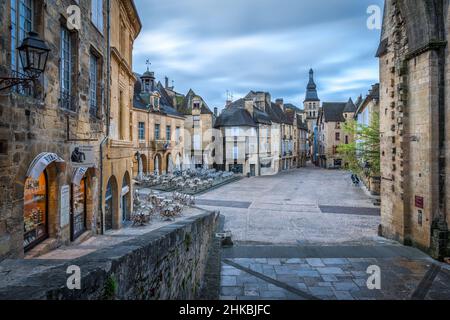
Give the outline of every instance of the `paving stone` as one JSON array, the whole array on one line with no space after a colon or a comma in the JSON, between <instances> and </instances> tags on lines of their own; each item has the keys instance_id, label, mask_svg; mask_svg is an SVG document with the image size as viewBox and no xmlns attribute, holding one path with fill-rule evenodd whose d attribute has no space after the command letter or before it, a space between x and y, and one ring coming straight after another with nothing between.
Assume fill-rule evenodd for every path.
<instances>
[{"instance_id":1,"label":"paving stone","mask_svg":"<svg viewBox=\"0 0 450 320\"><path fill-rule=\"evenodd\" d=\"M284 291L272 291L268 290L268 291L261 292L261 297L264 298L269 298L267 299L273 298L278 299L282 299L286 298L286 295Z\"/></svg>"},{"instance_id":2,"label":"paving stone","mask_svg":"<svg viewBox=\"0 0 450 320\"><path fill-rule=\"evenodd\" d=\"M220 296L220 298L218 299L228 301L234 300L237 300L237 297L235 296Z\"/></svg>"},{"instance_id":3,"label":"paving stone","mask_svg":"<svg viewBox=\"0 0 450 320\"><path fill-rule=\"evenodd\" d=\"M330 282L319 282L318 285L320 287L331 287L334 285Z\"/></svg>"},{"instance_id":4,"label":"paving stone","mask_svg":"<svg viewBox=\"0 0 450 320\"><path fill-rule=\"evenodd\" d=\"M322 260L324 264L328 266L329 265L344 265L349 264L349 261L347 259L343 258L323 258Z\"/></svg>"},{"instance_id":5,"label":"paving stone","mask_svg":"<svg viewBox=\"0 0 450 320\"><path fill-rule=\"evenodd\" d=\"M242 274L242 271L234 268L230 269L227 268L227 269L222 268L221 275L224 276L238 276Z\"/></svg>"},{"instance_id":6,"label":"paving stone","mask_svg":"<svg viewBox=\"0 0 450 320\"><path fill-rule=\"evenodd\" d=\"M305 259L294 258L292 259L288 259L286 262L286 264L303 264L305 263Z\"/></svg>"},{"instance_id":7,"label":"paving stone","mask_svg":"<svg viewBox=\"0 0 450 320\"><path fill-rule=\"evenodd\" d=\"M345 291L335 291L334 294L338 300L355 300L355 299L349 292Z\"/></svg>"},{"instance_id":8,"label":"paving stone","mask_svg":"<svg viewBox=\"0 0 450 320\"><path fill-rule=\"evenodd\" d=\"M360 288L353 282L335 282L334 285L337 291L345 291L356 290Z\"/></svg>"},{"instance_id":9,"label":"paving stone","mask_svg":"<svg viewBox=\"0 0 450 320\"><path fill-rule=\"evenodd\" d=\"M281 265L281 263L280 259L279 259L269 258L271 259L267 259L267 262L268 264L273 266L274 265Z\"/></svg>"},{"instance_id":10,"label":"paving stone","mask_svg":"<svg viewBox=\"0 0 450 320\"><path fill-rule=\"evenodd\" d=\"M325 275L343 275L344 273L344 272L341 268L335 267L319 267L321 268L317 268L317 270L320 274Z\"/></svg>"},{"instance_id":11,"label":"paving stone","mask_svg":"<svg viewBox=\"0 0 450 320\"><path fill-rule=\"evenodd\" d=\"M260 295L259 290L244 290L244 294L245 296L254 297L259 297Z\"/></svg>"},{"instance_id":12,"label":"paving stone","mask_svg":"<svg viewBox=\"0 0 450 320\"><path fill-rule=\"evenodd\" d=\"M298 276L307 278L308 277L320 277L320 273L314 270L301 270L297 272L297 274Z\"/></svg>"},{"instance_id":13,"label":"paving stone","mask_svg":"<svg viewBox=\"0 0 450 320\"><path fill-rule=\"evenodd\" d=\"M308 288L311 294L315 296L333 296L334 294L334 292L332 288L326 287L310 287Z\"/></svg>"},{"instance_id":14,"label":"paving stone","mask_svg":"<svg viewBox=\"0 0 450 320\"><path fill-rule=\"evenodd\" d=\"M334 282L338 281L337 277L334 275L321 275L321 279L322 277L323 281L328 282Z\"/></svg>"},{"instance_id":15,"label":"paving stone","mask_svg":"<svg viewBox=\"0 0 450 320\"><path fill-rule=\"evenodd\" d=\"M222 287L221 290L221 294L224 296L242 296L244 292L242 286L232 286L228 287Z\"/></svg>"},{"instance_id":16,"label":"paving stone","mask_svg":"<svg viewBox=\"0 0 450 320\"><path fill-rule=\"evenodd\" d=\"M298 276L292 275L277 275L276 280L277 280L286 284L295 283L300 282L300 278Z\"/></svg>"},{"instance_id":17,"label":"paving stone","mask_svg":"<svg viewBox=\"0 0 450 320\"><path fill-rule=\"evenodd\" d=\"M237 280L236 276L222 276L221 279L221 285L224 286L236 286L237 284Z\"/></svg>"},{"instance_id":18,"label":"paving stone","mask_svg":"<svg viewBox=\"0 0 450 320\"><path fill-rule=\"evenodd\" d=\"M296 286L298 289L304 291L308 291L308 288L306 284L304 283L297 283Z\"/></svg>"},{"instance_id":19,"label":"paving stone","mask_svg":"<svg viewBox=\"0 0 450 320\"><path fill-rule=\"evenodd\" d=\"M311 266L316 267L325 267L324 262L323 264L322 259L318 258L310 258L306 259L307 263Z\"/></svg>"},{"instance_id":20,"label":"paving stone","mask_svg":"<svg viewBox=\"0 0 450 320\"><path fill-rule=\"evenodd\" d=\"M241 296L236 298L238 299L236 300L242 300L257 301L261 299L259 296Z\"/></svg>"}]
</instances>

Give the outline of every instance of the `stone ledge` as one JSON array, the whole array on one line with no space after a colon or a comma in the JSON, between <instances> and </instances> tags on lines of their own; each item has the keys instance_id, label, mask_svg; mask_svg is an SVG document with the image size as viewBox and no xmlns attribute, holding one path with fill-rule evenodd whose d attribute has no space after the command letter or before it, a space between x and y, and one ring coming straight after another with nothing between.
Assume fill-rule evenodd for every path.
<instances>
[{"instance_id":1,"label":"stone ledge","mask_svg":"<svg viewBox=\"0 0 450 320\"><path fill-rule=\"evenodd\" d=\"M41 300L52 299L60 300L85 299L91 300L112 299L150 299L194 299L201 287L209 248L211 244L218 221L218 213L208 212L203 214L169 225L111 247L102 249L83 257L70 261L34 260L6 260L0 263L0 300L31 299ZM69 276L66 272L67 268L72 265L80 266L81 272L81 290L69 290L66 285Z\"/></svg>"}]
</instances>

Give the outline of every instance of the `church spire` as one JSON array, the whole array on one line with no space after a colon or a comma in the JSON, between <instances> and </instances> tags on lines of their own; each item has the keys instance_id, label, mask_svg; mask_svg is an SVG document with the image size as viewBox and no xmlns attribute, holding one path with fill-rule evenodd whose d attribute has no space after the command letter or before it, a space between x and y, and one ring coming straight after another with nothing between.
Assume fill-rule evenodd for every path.
<instances>
[{"instance_id":1,"label":"church spire","mask_svg":"<svg viewBox=\"0 0 450 320\"><path fill-rule=\"evenodd\" d=\"M306 93L305 102L312 101L310 102L316 101L320 101L320 99L318 97L317 91L317 87L314 80L314 73L313 69L310 69L309 74L309 80Z\"/></svg>"}]
</instances>

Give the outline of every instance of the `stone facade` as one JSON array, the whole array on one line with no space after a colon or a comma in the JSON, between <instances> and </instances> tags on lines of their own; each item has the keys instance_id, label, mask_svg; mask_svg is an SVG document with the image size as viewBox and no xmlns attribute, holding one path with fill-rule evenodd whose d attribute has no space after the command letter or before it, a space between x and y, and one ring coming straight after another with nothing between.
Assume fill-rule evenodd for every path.
<instances>
[{"instance_id":1,"label":"stone facade","mask_svg":"<svg viewBox=\"0 0 450 320\"><path fill-rule=\"evenodd\" d=\"M430 253L436 258L441 258L449 254L445 247L448 243L449 193L449 178L447 173L449 160L448 145L449 131L447 127L450 104L448 89L449 85L449 52L447 43L449 39L449 1L388 0L386 2L381 43L377 55L380 60L380 87L381 174L382 214L381 231L383 236L416 246Z\"/></svg>"},{"instance_id":2,"label":"stone facade","mask_svg":"<svg viewBox=\"0 0 450 320\"><path fill-rule=\"evenodd\" d=\"M219 215L215 213L206 213L162 228L109 248L104 249L73 261L23 260L10 260L0 263L0 272L15 276L0 279L0 299L48 300L192 300L198 298L202 288L209 250L212 244L218 222ZM70 265L78 265L82 271L81 278L81 290L67 290L67 270Z\"/></svg>"},{"instance_id":3,"label":"stone facade","mask_svg":"<svg viewBox=\"0 0 450 320\"><path fill-rule=\"evenodd\" d=\"M0 259L24 257L24 238L31 239L25 232L24 202L29 206L30 202L25 200L26 186L37 183L27 179L34 159L45 154L52 156L40 159L39 164L48 163L43 170L46 182L41 195L41 211L36 211L36 227L34 238L39 234L42 241L35 243L34 247L27 251L27 256L33 256L64 244L68 244L73 240L71 225L65 218L73 209L62 208L61 193L63 186L68 186L73 194L74 164L71 160L71 149L74 145L89 148L93 163L84 175L85 187L84 234L98 231L98 224L100 217L96 200L99 194L99 142L104 138L105 112L105 102L101 94L101 81L106 78L107 43L106 34L106 4L97 18L103 21L103 30L90 22L91 2L80 2L81 16L81 30L70 30L66 28L67 8L73 1L45 1L35 0L30 11L32 22L31 29L35 30L51 49L45 73L29 92L20 88L2 92L0 96L0 140L3 148L0 157ZM19 1L2 1L0 5L0 75L5 76L11 75L14 63L20 71L18 62L11 53L18 54L14 49L19 43L12 43L12 33L18 30L12 23L11 16L13 12L11 6ZM67 40L71 71L67 77L70 83L64 96L60 78L63 32ZM95 106L91 108L90 73L90 60L93 54L96 58L97 67L94 71L97 79ZM43 172L36 167L35 172Z\"/></svg>"},{"instance_id":4,"label":"stone facade","mask_svg":"<svg viewBox=\"0 0 450 320\"><path fill-rule=\"evenodd\" d=\"M134 86L137 79L132 71L132 50L134 41L140 32L142 26L136 9L131 1L112 0L111 4L110 59L110 84L108 106L107 140L102 141L102 185L100 201L102 210L101 230L103 231L120 228L125 221L129 219L132 211L132 196L133 189L132 178L137 168L133 168L134 151L133 138L134 132L132 126L132 106L134 91Z\"/></svg>"},{"instance_id":5,"label":"stone facade","mask_svg":"<svg viewBox=\"0 0 450 320\"><path fill-rule=\"evenodd\" d=\"M141 173L157 173L155 174L171 173L176 170L181 170L183 166L183 162L185 151L184 147L185 135L185 116L177 112L170 99L165 93L165 90L160 83L156 84L153 72L145 72L136 83L135 88L133 110L133 136L134 146L135 176Z\"/></svg>"},{"instance_id":6,"label":"stone facade","mask_svg":"<svg viewBox=\"0 0 450 320\"><path fill-rule=\"evenodd\" d=\"M348 144L353 141L353 137L344 131L344 124L354 118L356 107L351 99L346 103L330 103L324 102L317 121L317 129L318 149L319 157L318 162L321 167L330 169L337 168L341 168L345 167L342 157L337 151L338 146L342 144Z\"/></svg>"}]
</instances>

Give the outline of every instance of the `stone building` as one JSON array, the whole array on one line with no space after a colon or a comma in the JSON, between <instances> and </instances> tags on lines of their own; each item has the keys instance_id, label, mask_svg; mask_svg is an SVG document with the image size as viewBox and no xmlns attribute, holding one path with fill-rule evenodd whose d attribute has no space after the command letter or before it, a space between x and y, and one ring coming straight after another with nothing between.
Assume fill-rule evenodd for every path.
<instances>
[{"instance_id":1,"label":"stone building","mask_svg":"<svg viewBox=\"0 0 450 320\"><path fill-rule=\"evenodd\" d=\"M133 118L134 146L135 176L143 174L152 173L160 175L165 173L169 173L183 168L185 129L185 119L183 114L179 113L172 104L172 100L160 82L156 83L154 73L147 70L136 82L133 103Z\"/></svg>"},{"instance_id":2,"label":"stone building","mask_svg":"<svg viewBox=\"0 0 450 320\"><path fill-rule=\"evenodd\" d=\"M68 23L67 9L74 1L11 0L0 2L0 77L16 77L23 72L17 48L31 30L47 43L50 50L46 69L39 80L29 86L18 86L1 91L0 98L0 260L7 258L33 257L65 244L80 240L99 231L101 217L97 200L100 193L100 143L105 137L106 106L104 81L107 77L108 45L107 12L106 1L83 1L79 3L81 21L79 29Z\"/></svg>"},{"instance_id":3,"label":"stone building","mask_svg":"<svg viewBox=\"0 0 450 320\"><path fill-rule=\"evenodd\" d=\"M343 162L342 157L338 154L337 149L340 144L348 144L352 142L353 137L352 137L344 131L344 123L353 118L357 108L350 97L348 103L324 102L320 111L317 123L317 132L319 161L319 166L326 168L341 168L345 165Z\"/></svg>"},{"instance_id":4,"label":"stone building","mask_svg":"<svg viewBox=\"0 0 450 320\"><path fill-rule=\"evenodd\" d=\"M110 69L110 82L107 131L107 138L101 143L102 153L102 189L100 201L103 212L102 229L104 231L121 228L124 223L129 220L132 212L132 196L133 186L132 181L133 171L138 169L133 167L133 153L132 105L134 89L136 78L132 70L132 50L134 41L140 32L142 27L138 13L132 1L112 0L110 12L111 16Z\"/></svg>"},{"instance_id":5,"label":"stone building","mask_svg":"<svg viewBox=\"0 0 450 320\"><path fill-rule=\"evenodd\" d=\"M184 161L193 167L213 168L215 155L213 124L214 126L215 116L206 103L203 98L190 89L186 95L182 95L173 91L173 87L168 89L166 84L166 92L173 96L176 103L175 107L185 118L185 137L184 144L186 155Z\"/></svg>"},{"instance_id":6,"label":"stone building","mask_svg":"<svg viewBox=\"0 0 450 320\"><path fill-rule=\"evenodd\" d=\"M364 99L365 100L359 99L356 103L357 109L355 113L354 118L358 126L363 126L367 127L371 126L372 122L374 116L380 112L379 100L380 93L379 92L379 84L375 84ZM366 172L360 177L366 187L372 194L376 195L380 195L380 179L379 175L373 176ZM366 163L361 163L362 168L366 167ZM356 141L357 143L361 141Z\"/></svg>"},{"instance_id":7,"label":"stone building","mask_svg":"<svg viewBox=\"0 0 450 320\"><path fill-rule=\"evenodd\" d=\"M450 179L447 171L450 166L450 159L448 145L450 134L448 127L450 106L450 59L448 46L450 13L448 0L386 0L381 40L377 55L380 62L380 96L381 172L382 178L381 187L382 209L381 234L386 237L410 244L430 253L437 259L448 255L448 222L450 218Z\"/></svg>"},{"instance_id":8,"label":"stone building","mask_svg":"<svg viewBox=\"0 0 450 320\"><path fill-rule=\"evenodd\" d=\"M253 99L245 99L243 98L229 104L221 113L216 120L214 126L220 133L216 140L216 167L221 170L231 171L248 176L257 176L261 175L261 166L265 169L271 168L271 163L267 163L262 164L261 159L262 157L266 158L270 150L267 142L270 140L270 128L271 122L267 114L258 108Z\"/></svg>"}]
</instances>

